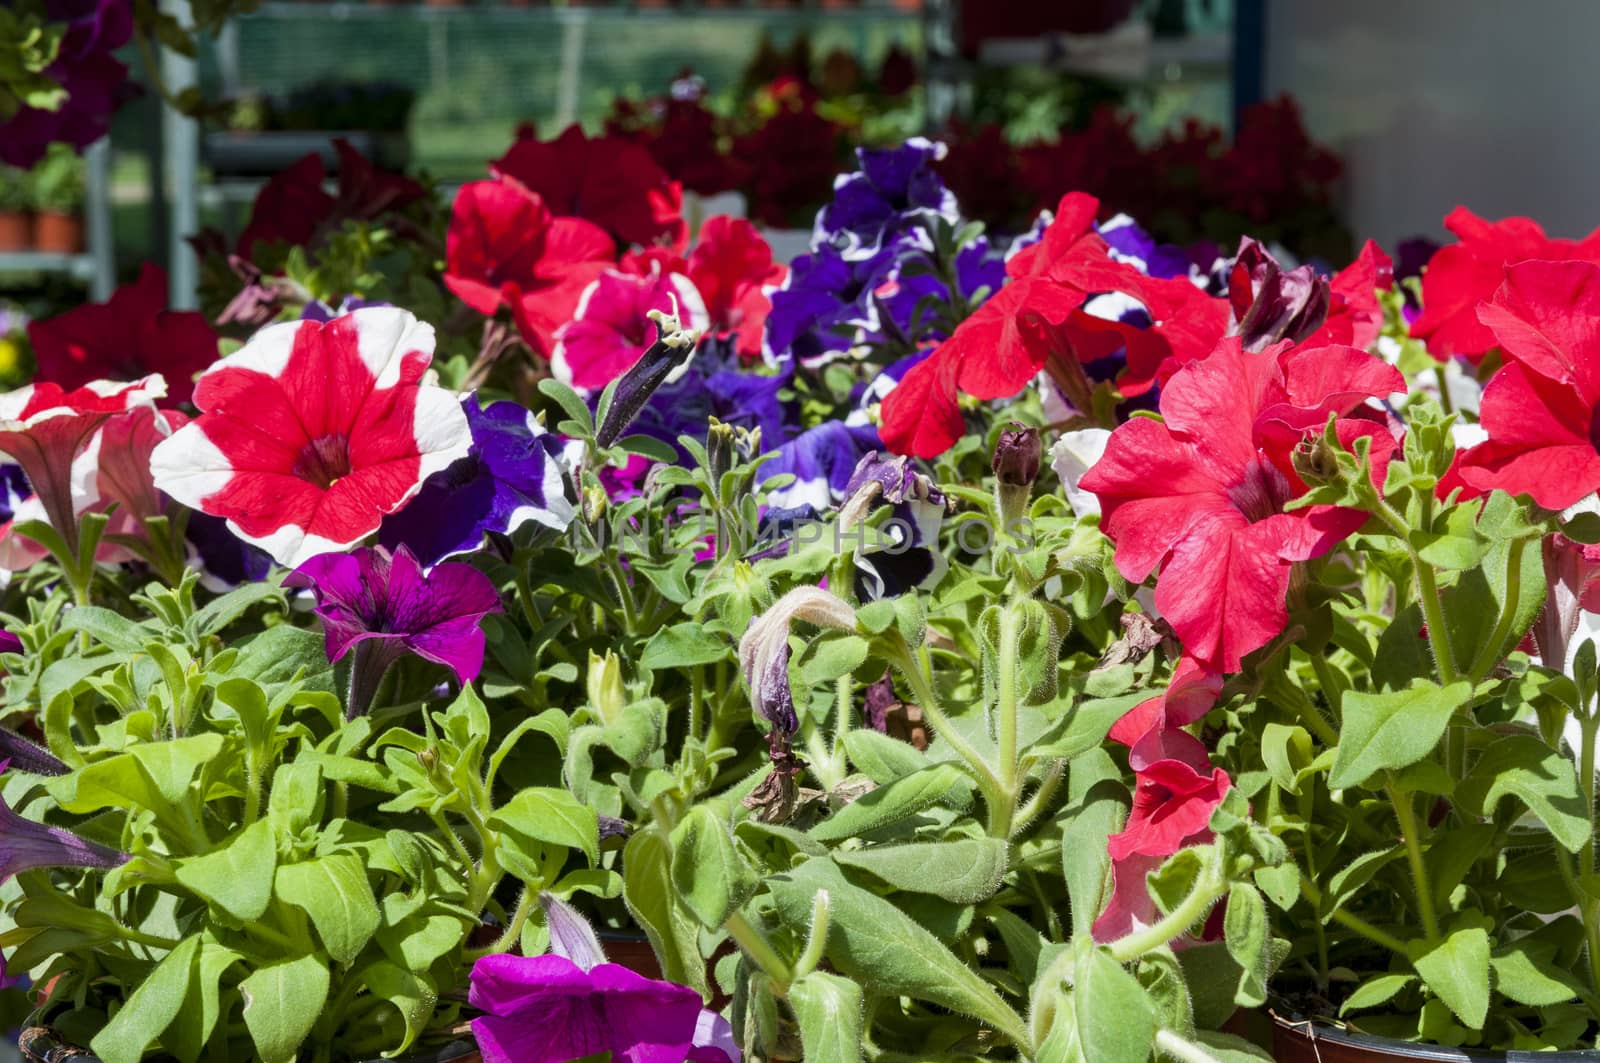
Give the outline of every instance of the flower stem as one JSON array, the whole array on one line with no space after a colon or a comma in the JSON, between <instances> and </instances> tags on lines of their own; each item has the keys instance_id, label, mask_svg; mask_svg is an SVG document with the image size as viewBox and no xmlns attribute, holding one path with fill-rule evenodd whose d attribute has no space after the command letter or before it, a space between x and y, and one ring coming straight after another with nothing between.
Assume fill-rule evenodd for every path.
<instances>
[{"instance_id":1,"label":"flower stem","mask_svg":"<svg viewBox=\"0 0 1600 1063\"><path fill-rule=\"evenodd\" d=\"M975 748L963 738L950 722L940 705L929 680L911 648L896 631L891 636L898 643L894 648L897 652L892 662L904 676L927 720L932 723L936 733L956 753L975 775L987 798L992 800L1001 788L1001 782L994 770Z\"/></svg>"},{"instance_id":2,"label":"flower stem","mask_svg":"<svg viewBox=\"0 0 1600 1063\"><path fill-rule=\"evenodd\" d=\"M1162 1028L1156 1032L1155 1047L1159 1049L1161 1054L1183 1063L1220 1063L1220 1060L1203 1046L1190 1041L1171 1029Z\"/></svg>"},{"instance_id":3,"label":"flower stem","mask_svg":"<svg viewBox=\"0 0 1600 1063\"><path fill-rule=\"evenodd\" d=\"M1410 525L1389 503L1380 501L1375 513L1389 528L1405 547L1411 559L1416 576L1419 597L1428 629L1429 642L1434 654L1441 683L1448 685L1458 679L1459 675L1449 631L1446 625L1434 568L1420 556L1410 541ZM1424 525L1432 524L1430 520L1423 520Z\"/></svg>"},{"instance_id":4,"label":"flower stem","mask_svg":"<svg viewBox=\"0 0 1600 1063\"><path fill-rule=\"evenodd\" d=\"M1010 836L1018 793L1018 658L1021 629L1017 612L1009 606L1000 613L997 673L998 759L1000 792L989 810L989 835L1006 840Z\"/></svg>"},{"instance_id":5,"label":"flower stem","mask_svg":"<svg viewBox=\"0 0 1600 1063\"><path fill-rule=\"evenodd\" d=\"M1204 867L1192 891L1167 915L1157 923L1112 942L1107 946L1112 956L1120 963L1128 963L1155 949L1162 947L1189 930L1203 919L1213 904L1227 892L1228 885L1219 872L1217 854L1213 850L1205 862Z\"/></svg>"},{"instance_id":6,"label":"flower stem","mask_svg":"<svg viewBox=\"0 0 1600 1063\"><path fill-rule=\"evenodd\" d=\"M1498 621L1488 640L1479 650L1470 667L1469 677L1475 684L1483 679L1499 662L1506 643L1511 636L1521 591L1522 559L1528 538L1517 538L1510 543L1508 551L1508 564L1504 594L1505 598Z\"/></svg>"},{"instance_id":7,"label":"flower stem","mask_svg":"<svg viewBox=\"0 0 1600 1063\"><path fill-rule=\"evenodd\" d=\"M781 991L786 991L793 978L793 973L787 962L782 959L761 931L749 922L741 912L735 911L724 924L730 935L751 960L778 985Z\"/></svg>"},{"instance_id":8,"label":"flower stem","mask_svg":"<svg viewBox=\"0 0 1600 1063\"><path fill-rule=\"evenodd\" d=\"M1416 817L1411 795L1400 790L1390 781L1385 786L1403 834L1414 883L1417 906L1428 943L1437 942L1441 936L1422 848L1419 822Z\"/></svg>"},{"instance_id":9,"label":"flower stem","mask_svg":"<svg viewBox=\"0 0 1600 1063\"><path fill-rule=\"evenodd\" d=\"M1329 917L1362 936L1402 956L1407 956L1406 944L1397 937L1379 928L1361 917L1340 908L1333 911ZM1320 918L1324 895L1309 874L1301 879L1302 889L1315 910L1315 914Z\"/></svg>"}]
</instances>

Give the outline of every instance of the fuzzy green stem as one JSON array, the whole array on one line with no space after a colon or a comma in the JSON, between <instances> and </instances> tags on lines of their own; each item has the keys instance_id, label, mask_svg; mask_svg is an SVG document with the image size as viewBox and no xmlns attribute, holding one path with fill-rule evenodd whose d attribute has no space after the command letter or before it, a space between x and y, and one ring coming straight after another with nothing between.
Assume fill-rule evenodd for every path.
<instances>
[{"instance_id":1,"label":"fuzzy green stem","mask_svg":"<svg viewBox=\"0 0 1600 1063\"><path fill-rule=\"evenodd\" d=\"M1398 789L1391 781L1385 787L1403 834L1414 885L1417 905L1427 941L1432 944L1440 940L1441 935L1422 847L1419 821L1416 816L1411 795Z\"/></svg>"},{"instance_id":2,"label":"fuzzy green stem","mask_svg":"<svg viewBox=\"0 0 1600 1063\"><path fill-rule=\"evenodd\" d=\"M1405 547L1411 559L1416 576L1418 595L1428 628L1429 643L1435 658L1441 683L1447 685L1457 680L1459 675L1449 630L1446 625L1434 568L1420 556L1410 542L1410 525L1392 506L1380 501L1375 513L1389 528ZM1424 519L1425 526L1432 522Z\"/></svg>"},{"instance_id":3,"label":"fuzzy green stem","mask_svg":"<svg viewBox=\"0 0 1600 1063\"><path fill-rule=\"evenodd\" d=\"M1379 928L1361 917L1340 908L1330 914L1330 918L1358 934L1402 956L1407 956L1406 944L1397 937ZM1301 879L1302 890L1320 917L1323 900L1323 895L1311 877L1307 876Z\"/></svg>"},{"instance_id":4,"label":"fuzzy green stem","mask_svg":"<svg viewBox=\"0 0 1600 1063\"><path fill-rule=\"evenodd\" d=\"M1227 892L1228 886L1218 871L1216 854L1212 852L1207 859L1201 874L1192 891L1166 916L1156 923L1112 942L1107 946L1112 956L1120 963L1129 963L1156 949L1164 946L1192 928L1202 920L1215 902Z\"/></svg>"},{"instance_id":5,"label":"fuzzy green stem","mask_svg":"<svg viewBox=\"0 0 1600 1063\"><path fill-rule=\"evenodd\" d=\"M742 912L735 911L727 920L724 925L734 940L756 965L785 992L794 979L793 971L772 946L764 934L746 919Z\"/></svg>"},{"instance_id":6,"label":"fuzzy green stem","mask_svg":"<svg viewBox=\"0 0 1600 1063\"><path fill-rule=\"evenodd\" d=\"M897 632L892 632L896 653L892 662L905 678L926 718L933 725L935 732L962 760L974 774L988 799L992 800L1001 788L1001 782L994 770L975 748L963 738L951 724L911 648Z\"/></svg>"},{"instance_id":7,"label":"fuzzy green stem","mask_svg":"<svg viewBox=\"0 0 1600 1063\"><path fill-rule=\"evenodd\" d=\"M1018 660L1021 632L1019 618L1012 608L1008 607L1000 613L997 673L998 759L1000 790L997 801L989 808L989 832L991 836L1004 839L1010 836L1018 793L1018 731L1019 723Z\"/></svg>"},{"instance_id":8,"label":"fuzzy green stem","mask_svg":"<svg viewBox=\"0 0 1600 1063\"><path fill-rule=\"evenodd\" d=\"M1157 1031L1155 1039L1155 1046L1162 1054L1181 1063L1221 1063L1220 1059L1203 1046L1190 1041L1171 1029L1164 1028Z\"/></svg>"}]
</instances>

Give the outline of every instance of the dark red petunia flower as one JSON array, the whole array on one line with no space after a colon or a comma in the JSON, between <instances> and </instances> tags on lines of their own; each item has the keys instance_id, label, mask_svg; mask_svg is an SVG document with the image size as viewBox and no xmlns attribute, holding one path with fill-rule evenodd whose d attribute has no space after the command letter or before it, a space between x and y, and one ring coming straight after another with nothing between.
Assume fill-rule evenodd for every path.
<instances>
[{"instance_id":1,"label":"dark red petunia flower","mask_svg":"<svg viewBox=\"0 0 1600 1063\"><path fill-rule=\"evenodd\" d=\"M54 317L29 323L28 331L38 364L36 379L73 390L98 379L134 380L159 372L167 382L167 402L172 405L189 401L196 376L218 358L218 336L201 313L167 310L167 274L159 267L146 263L136 283L119 287L105 303L85 304Z\"/></svg>"},{"instance_id":2,"label":"dark red petunia flower","mask_svg":"<svg viewBox=\"0 0 1600 1063\"><path fill-rule=\"evenodd\" d=\"M402 209L427 194L422 186L409 178L380 170L343 139L334 141L339 157L338 194L329 194L323 187L327 175L320 155L310 153L271 179L258 194L245 230L241 234L234 249L241 258L250 259L258 242L314 246L320 238L348 220L372 220L394 210Z\"/></svg>"},{"instance_id":3,"label":"dark red petunia flower","mask_svg":"<svg viewBox=\"0 0 1600 1063\"><path fill-rule=\"evenodd\" d=\"M503 304L510 306L526 341L542 354L551 350L554 330L569 320L583 290L614 261L615 243L601 228L580 218L555 217L541 198L515 182L488 180L467 183L456 195L447 240L445 283L449 289L479 313L492 314Z\"/></svg>"},{"instance_id":4,"label":"dark red petunia flower","mask_svg":"<svg viewBox=\"0 0 1600 1063\"><path fill-rule=\"evenodd\" d=\"M1526 217L1513 217L1490 223L1460 205L1445 218L1444 225L1460 239L1433 255L1423 276L1423 305L1421 314L1411 326L1411 336L1425 340L1430 351L1438 357L1464 356L1477 363L1497 342L1491 329L1478 318L1478 306L1492 299L1501 286L1507 266L1532 259L1600 261L1600 227L1580 241L1547 237L1541 225Z\"/></svg>"},{"instance_id":5,"label":"dark red petunia flower","mask_svg":"<svg viewBox=\"0 0 1600 1063\"><path fill-rule=\"evenodd\" d=\"M583 218L600 226L623 243L647 245L663 241L681 248L688 233L682 214L682 192L680 184L672 182L643 146L615 136L588 137L579 125L571 125L555 140L521 139L489 167L495 175L517 182L540 196L551 211L560 216Z\"/></svg>"},{"instance_id":6,"label":"dark red petunia flower","mask_svg":"<svg viewBox=\"0 0 1600 1063\"><path fill-rule=\"evenodd\" d=\"M1461 455L1456 469L1463 483L1479 491L1500 488L1514 494L1527 494L1544 509L1563 510L1600 488L1600 265L1577 261L1532 261L1509 267L1493 302L1479 307L1479 318L1508 359L1485 388L1479 419L1489 439Z\"/></svg>"},{"instance_id":7,"label":"dark red petunia flower","mask_svg":"<svg viewBox=\"0 0 1600 1063\"><path fill-rule=\"evenodd\" d=\"M1272 640L1287 624L1286 598L1292 565L1324 554L1366 521L1364 512L1317 505L1285 513L1283 505L1306 490L1290 464L1290 451L1306 433L1320 430L1330 414L1347 415L1367 399L1405 389L1399 372L1365 352L1349 347L1297 347L1285 342L1256 355L1245 351L1237 336L1223 341L1209 357L1181 368L1161 392L1162 422L1138 417L1113 431L1105 453L1079 484L1100 498L1103 527L1116 545L1115 562L1125 578L1138 583L1159 567L1155 602L1190 654L1217 669L1237 670L1244 655ZM1341 421L1340 439L1348 445L1360 434L1372 437L1373 481L1381 483L1395 442L1377 421Z\"/></svg>"}]
</instances>

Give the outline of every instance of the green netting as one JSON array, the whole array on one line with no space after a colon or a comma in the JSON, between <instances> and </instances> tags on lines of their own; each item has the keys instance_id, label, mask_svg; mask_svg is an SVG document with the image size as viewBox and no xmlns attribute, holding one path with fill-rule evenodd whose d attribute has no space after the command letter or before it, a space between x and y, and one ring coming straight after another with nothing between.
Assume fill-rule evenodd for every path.
<instances>
[{"instance_id":1,"label":"green netting","mask_svg":"<svg viewBox=\"0 0 1600 1063\"><path fill-rule=\"evenodd\" d=\"M321 79L380 80L410 85L418 93L410 127L414 161L442 177L470 177L480 172L483 161L503 151L517 122L532 119L544 134L553 134L563 116L562 69L569 44L576 36L577 80L568 108L589 127L597 127L617 93L659 93L683 67L692 67L716 91L734 85L765 32L781 47L801 32L809 33L816 57L840 47L858 56L870 72L893 42L918 50L922 24L914 14L869 10L841 13L734 10L661 11L624 9L475 7L449 8L308 4L276 4L239 21L235 77L239 88L276 96ZM209 92L221 91L227 53L205 64Z\"/></svg>"}]
</instances>

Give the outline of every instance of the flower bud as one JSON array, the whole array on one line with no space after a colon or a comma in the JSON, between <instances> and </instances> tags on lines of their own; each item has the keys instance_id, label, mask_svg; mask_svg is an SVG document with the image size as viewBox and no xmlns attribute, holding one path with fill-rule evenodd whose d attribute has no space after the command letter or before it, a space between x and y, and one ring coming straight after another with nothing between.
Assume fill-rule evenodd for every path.
<instances>
[{"instance_id":1,"label":"flower bud","mask_svg":"<svg viewBox=\"0 0 1600 1063\"><path fill-rule=\"evenodd\" d=\"M1323 434L1309 434L1292 451L1291 460L1294 470L1306 484L1314 486L1331 482L1339 477L1340 471L1336 453Z\"/></svg>"},{"instance_id":2,"label":"flower bud","mask_svg":"<svg viewBox=\"0 0 1600 1063\"><path fill-rule=\"evenodd\" d=\"M620 660L616 653L609 650L603 658L590 651L586 685L590 705L607 725L616 723L622 716L628 704L622 678Z\"/></svg>"},{"instance_id":3,"label":"flower bud","mask_svg":"<svg viewBox=\"0 0 1600 1063\"><path fill-rule=\"evenodd\" d=\"M1013 421L1002 430L992 455L992 468L1000 483L1007 486L1030 487L1038 477L1043 448L1037 429Z\"/></svg>"},{"instance_id":4,"label":"flower bud","mask_svg":"<svg viewBox=\"0 0 1600 1063\"><path fill-rule=\"evenodd\" d=\"M723 475L734 467L737 455L736 429L712 416L708 432L706 446L709 470L713 486L719 484Z\"/></svg>"},{"instance_id":5,"label":"flower bud","mask_svg":"<svg viewBox=\"0 0 1600 1063\"><path fill-rule=\"evenodd\" d=\"M550 939L550 952L569 960L584 971L607 962L602 946L589 923L574 909L549 892L541 892L537 898L544 912Z\"/></svg>"}]
</instances>

